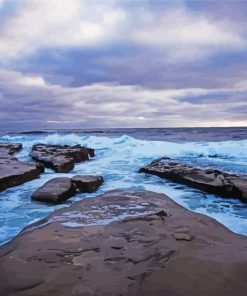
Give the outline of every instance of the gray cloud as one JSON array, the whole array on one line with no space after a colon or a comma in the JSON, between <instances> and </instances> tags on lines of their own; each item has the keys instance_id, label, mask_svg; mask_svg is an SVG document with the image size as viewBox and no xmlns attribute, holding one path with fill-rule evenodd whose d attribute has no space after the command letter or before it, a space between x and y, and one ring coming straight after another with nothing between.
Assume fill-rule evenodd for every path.
<instances>
[{"instance_id":1,"label":"gray cloud","mask_svg":"<svg viewBox=\"0 0 247 296\"><path fill-rule=\"evenodd\" d=\"M247 88L219 89L210 89L192 88L159 90L137 86L112 84L95 84L79 87L70 87L48 84L40 77L28 77L16 72L0 71L0 102L1 106L0 115L0 121L3 129L6 121L11 122L13 127L20 123L28 123L32 126L55 126L75 126L85 127L114 126L118 127L127 126L152 127L172 126L225 125L230 123L247 124L246 119L238 116L247 107L246 98ZM217 96L219 100L202 100L199 105L197 101L206 96Z\"/></svg>"},{"instance_id":2,"label":"gray cloud","mask_svg":"<svg viewBox=\"0 0 247 296\"><path fill-rule=\"evenodd\" d=\"M243 21L244 13L238 13L238 4L231 4L235 9L231 15L227 5L223 5L225 13L220 15L220 6L204 1L194 6L192 1L165 1L158 2L109 1L94 5L93 1L81 0L44 0L37 5L33 1L25 0L21 6L5 18L0 30L0 54L1 58L0 83L0 128L30 127L34 128L55 127L121 127L208 126L247 125L246 110L246 95L247 91L246 70L247 28Z\"/></svg>"}]
</instances>

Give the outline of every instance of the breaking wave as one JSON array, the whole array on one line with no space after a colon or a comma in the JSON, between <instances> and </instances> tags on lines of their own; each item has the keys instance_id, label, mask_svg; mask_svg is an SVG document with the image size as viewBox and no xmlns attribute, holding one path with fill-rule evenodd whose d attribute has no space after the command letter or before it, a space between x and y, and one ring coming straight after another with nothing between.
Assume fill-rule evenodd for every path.
<instances>
[{"instance_id":1,"label":"breaking wave","mask_svg":"<svg viewBox=\"0 0 247 296\"><path fill-rule=\"evenodd\" d=\"M216 142L199 142L179 143L160 141L149 141L136 139L126 135L117 138L101 137L89 135L83 136L82 137L75 134L70 134L62 135L57 133L43 137L39 136L19 136L15 137L7 136L0 138L0 141L22 142L25 150L29 151L34 144L40 143L56 145L73 145L80 144L84 146L93 147L96 149L110 149L114 153L116 150L119 155L119 151L124 152L131 153L136 157L160 157L165 156L173 158L184 157L201 157L218 158L247 159L247 140Z\"/></svg>"}]
</instances>

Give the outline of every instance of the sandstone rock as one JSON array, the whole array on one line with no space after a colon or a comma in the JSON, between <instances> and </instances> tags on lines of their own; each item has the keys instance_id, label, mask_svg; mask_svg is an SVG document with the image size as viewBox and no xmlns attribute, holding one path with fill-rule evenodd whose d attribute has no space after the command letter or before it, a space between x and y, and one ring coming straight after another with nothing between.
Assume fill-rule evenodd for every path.
<instances>
[{"instance_id":1,"label":"sandstone rock","mask_svg":"<svg viewBox=\"0 0 247 296\"><path fill-rule=\"evenodd\" d=\"M7 189L7 188L15 186L34 179L38 177L44 170L43 166L39 164L29 163L25 163L17 160L13 155L14 153L19 151L22 149L22 145L18 143L0 143L0 191Z\"/></svg>"},{"instance_id":2,"label":"sandstone rock","mask_svg":"<svg viewBox=\"0 0 247 296\"><path fill-rule=\"evenodd\" d=\"M32 195L32 199L39 201L56 204L61 203L71 197L75 194L75 188L70 178L64 177L57 177L59 178L54 178L45 183L45 184L36 190Z\"/></svg>"},{"instance_id":3,"label":"sandstone rock","mask_svg":"<svg viewBox=\"0 0 247 296\"><path fill-rule=\"evenodd\" d=\"M222 196L223 197L238 198L247 203L247 178L241 177L235 175L222 172L218 170L212 169L204 169L191 166L186 164L180 163L165 158L154 161L150 164L142 168L138 171L152 174L169 180L187 185L204 191L210 193Z\"/></svg>"},{"instance_id":4,"label":"sandstone rock","mask_svg":"<svg viewBox=\"0 0 247 296\"><path fill-rule=\"evenodd\" d=\"M73 185L74 184L78 191L78 192L85 193L90 193L94 192L101 186L103 182L103 178L102 176L84 175L77 175L72 178Z\"/></svg>"},{"instance_id":5,"label":"sandstone rock","mask_svg":"<svg viewBox=\"0 0 247 296\"><path fill-rule=\"evenodd\" d=\"M164 195L145 191L120 191L115 190L99 197L85 199L67 208L58 210L47 218L28 227L10 243L0 248L0 295L12 296L68 296L72 295L89 296L121 295L126 296L162 296L166 295L173 296L230 296L234 295L245 296L247 289L247 238L233 233L214 220L203 215L190 212L177 204ZM107 219L121 219L106 225ZM139 215L122 219L123 215Z\"/></svg>"},{"instance_id":6,"label":"sandstone rock","mask_svg":"<svg viewBox=\"0 0 247 296\"><path fill-rule=\"evenodd\" d=\"M74 164L80 162L84 161L89 159L89 158L94 156L94 150L90 148L81 147L80 145L72 146L47 145L43 144L38 144L33 146L32 151L30 155L34 160L40 162L46 167L51 168L60 173L63 172L65 173L70 171L74 168Z\"/></svg>"}]
</instances>

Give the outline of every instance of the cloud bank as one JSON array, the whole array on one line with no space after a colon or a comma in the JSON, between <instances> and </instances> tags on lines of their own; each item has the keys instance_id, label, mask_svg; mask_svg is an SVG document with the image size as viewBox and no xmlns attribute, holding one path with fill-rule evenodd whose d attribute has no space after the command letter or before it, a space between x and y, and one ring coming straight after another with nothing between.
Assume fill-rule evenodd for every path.
<instances>
[{"instance_id":1,"label":"cloud bank","mask_svg":"<svg viewBox=\"0 0 247 296\"><path fill-rule=\"evenodd\" d=\"M4 122L10 119L13 127L21 122L39 127L42 121L43 127L52 126L69 127L98 127L102 126L107 127L130 127L134 125L140 127L151 126L155 127L164 126L198 126L199 121L201 126L212 126L216 125L220 126L234 125L247 125L246 114L246 100L247 88L219 89L206 89L194 88L158 90L129 85L107 84L97 83L80 87L67 87L49 84L41 77L28 77L16 72L0 71L0 86L1 90L0 103L2 107L0 113L0 121ZM224 98L224 105L221 104Z\"/></svg>"},{"instance_id":2,"label":"cloud bank","mask_svg":"<svg viewBox=\"0 0 247 296\"><path fill-rule=\"evenodd\" d=\"M247 109L246 96L247 28L238 13L235 18L232 10L225 10L224 14L220 15L221 6L217 7L209 1L201 1L199 6L189 1L130 1L110 0L106 1L72 0L27 0L14 2L5 0L0 0L0 7L0 128L8 128L33 127L37 128L58 127L155 127L178 126L247 126L246 113ZM235 11L238 11L238 4L235 0Z\"/></svg>"}]
</instances>

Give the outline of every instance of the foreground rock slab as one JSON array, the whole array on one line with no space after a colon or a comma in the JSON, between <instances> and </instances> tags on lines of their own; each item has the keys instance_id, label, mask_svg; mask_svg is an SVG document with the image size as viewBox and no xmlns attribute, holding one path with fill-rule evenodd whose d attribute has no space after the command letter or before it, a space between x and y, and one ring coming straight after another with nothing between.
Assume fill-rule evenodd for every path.
<instances>
[{"instance_id":1,"label":"foreground rock slab","mask_svg":"<svg viewBox=\"0 0 247 296\"><path fill-rule=\"evenodd\" d=\"M27 228L9 244L0 248L0 295L12 296L35 296L39 295L66 296L74 295L87 296L104 296L108 295L137 296L162 296L166 295L173 296L230 296L234 295L245 296L247 289L247 241L246 237L234 234L214 220L205 216L188 211L171 200L167 196L147 191L127 191L115 190L99 197L85 199L65 209L57 211L47 218ZM123 219L124 215L139 215ZM107 224L112 218L120 220Z\"/></svg>"},{"instance_id":2,"label":"foreground rock slab","mask_svg":"<svg viewBox=\"0 0 247 296\"><path fill-rule=\"evenodd\" d=\"M79 145L73 146L66 146L52 145L38 144L33 146L30 156L36 161L42 163L45 167L50 168L60 173L66 173L70 171L74 168L74 164L80 162L84 161L89 159L89 158L94 156L94 150L90 148L86 148Z\"/></svg>"},{"instance_id":3,"label":"foreground rock slab","mask_svg":"<svg viewBox=\"0 0 247 296\"><path fill-rule=\"evenodd\" d=\"M45 184L36 190L32 195L32 199L43 202L56 204L61 203L65 201L71 197L74 196L76 191L74 186L70 178L64 177L57 177L59 178L54 178L45 183Z\"/></svg>"},{"instance_id":4,"label":"foreground rock slab","mask_svg":"<svg viewBox=\"0 0 247 296\"><path fill-rule=\"evenodd\" d=\"M150 164L142 168L141 168L139 172L149 173L169 180L187 185L204 191L210 193L222 196L223 197L237 198L243 200L241 201L247 202L247 178L237 176L232 174L224 173L220 171L213 169L206 169L198 168L185 164L172 161L166 158L162 159L156 160Z\"/></svg>"},{"instance_id":5,"label":"foreground rock slab","mask_svg":"<svg viewBox=\"0 0 247 296\"><path fill-rule=\"evenodd\" d=\"M19 161L14 156L14 154L22 149L22 145L18 143L0 143L0 191L7 189L7 188L22 184L26 182L37 178L44 170L43 166L39 164L30 163L26 163Z\"/></svg>"},{"instance_id":6,"label":"foreground rock slab","mask_svg":"<svg viewBox=\"0 0 247 296\"><path fill-rule=\"evenodd\" d=\"M103 181L104 181L102 176L84 175L77 175L72 178L73 185L74 184L77 189L78 192L83 193L92 193L94 192L102 185Z\"/></svg>"}]
</instances>

